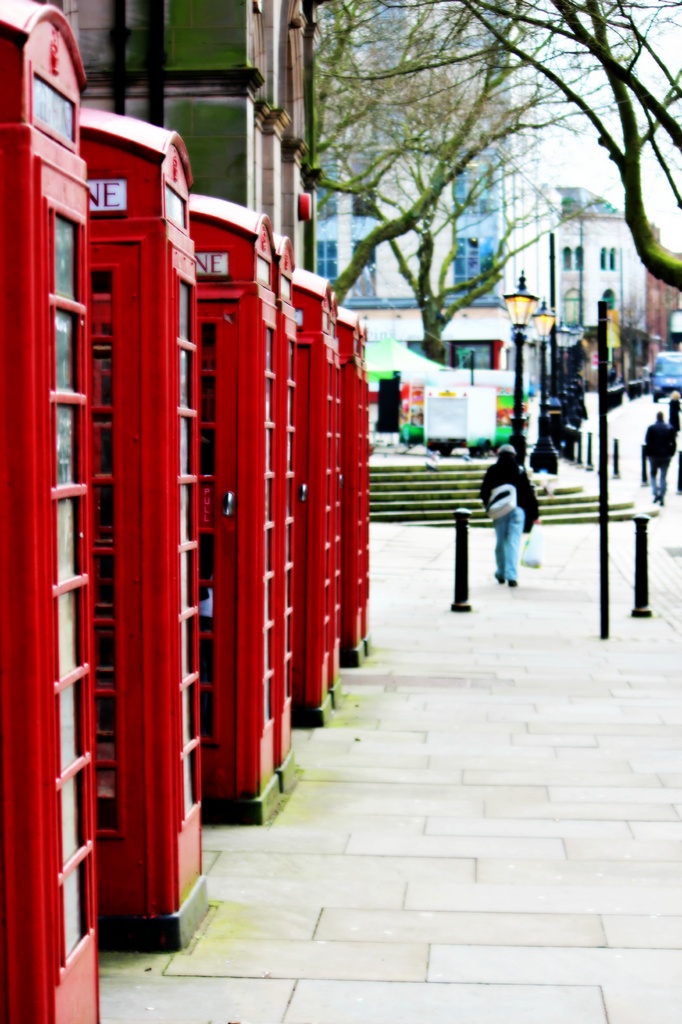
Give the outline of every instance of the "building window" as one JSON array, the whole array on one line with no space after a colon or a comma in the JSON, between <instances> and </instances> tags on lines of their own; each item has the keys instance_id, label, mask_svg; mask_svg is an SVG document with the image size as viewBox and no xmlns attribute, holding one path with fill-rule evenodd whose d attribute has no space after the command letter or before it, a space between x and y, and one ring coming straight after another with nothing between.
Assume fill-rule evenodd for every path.
<instances>
[{"instance_id":1,"label":"building window","mask_svg":"<svg viewBox=\"0 0 682 1024\"><path fill-rule=\"evenodd\" d=\"M609 269L614 272L617 268L617 264L616 249L611 247L609 254Z\"/></svg>"},{"instance_id":2,"label":"building window","mask_svg":"<svg viewBox=\"0 0 682 1024\"><path fill-rule=\"evenodd\" d=\"M576 326L579 322L579 310L580 302L579 291L576 289L570 289L565 293L564 300L564 317L565 321L568 326Z\"/></svg>"},{"instance_id":3,"label":"building window","mask_svg":"<svg viewBox=\"0 0 682 1024\"><path fill-rule=\"evenodd\" d=\"M563 270L569 271L573 269L573 255L572 251L570 247L564 247L563 252Z\"/></svg>"},{"instance_id":4,"label":"building window","mask_svg":"<svg viewBox=\"0 0 682 1024\"><path fill-rule=\"evenodd\" d=\"M607 270L607 249L603 246L600 251L600 270Z\"/></svg>"},{"instance_id":5,"label":"building window","mask_svg":"<svg viewBox=\"0 0 682 1024\"><path fill-rule=\"evenodd\" d=\"M583 246L577 246L575 252L575 269L580 270L584 270L583 259Z\"/></svg>"},{"instance_id":6,"label":"building window","mask_svg":"<svg viewBox=\"0 0 682 1024\"><path fill-rule=\"evenodd\" d=\"M317 273L331 281L335 281L338 275L338 267L337 240L332 240L318 239L317 246Z\"/></svg>"},{"instance_id":7,"label":"building window","mask_svg":"<svg viewBox=\"0 0 682 1024\"><path fill-rule=\"evenodd\" d=\"M462 283L474 278L480 274L486 273L492 269L495 249L493 239L480 239L476 237L458 239L456 256L454 264L454 274L455 284Z\"/></svg>"},{"instance_id":8,"label":"building window","mask_svg":"<svg viewBox=\"0 0 682 1024\"><path fill-rule=\"evenodd\" d=\"M613 290L609 288L605 290L602 296L602 300L606 303L609 310L614 310L616 305L616 298L615 294Z\"/></svg>"}]
</instances>

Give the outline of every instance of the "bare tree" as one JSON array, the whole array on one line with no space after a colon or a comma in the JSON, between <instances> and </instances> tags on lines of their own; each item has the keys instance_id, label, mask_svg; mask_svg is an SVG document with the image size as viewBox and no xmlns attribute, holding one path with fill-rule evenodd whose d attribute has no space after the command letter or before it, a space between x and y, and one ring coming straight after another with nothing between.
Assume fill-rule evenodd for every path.
<instances>
[{"instance_id":1,"label":"bare tree","mask_svg":"<svg viewBox=\"0 0 682 1024\"><path fill-rule=\"evenodd\" d=\"M337 194L351 195L367 217L368 233L356 242L350 261L340 272L334 285L341 302L383 242L390 245L400 272L413 291L423 317L427 352L434 358L443 359L442 330L455 312L495 286L515 249L509 244L514 224L504 221L492 260L468 279L455 282L452 270L457 252L457 226L494 181L499 184L533 143L542 121L542 102L549 89L540 81L519 80L516 58L464 8L455 16L449 7L420 9L418 5L387 4L381 0L336 0L322 9L323 41L318 51L317 78L318 155L324 168L322 209ZM449 58L440 65L433 60L437 53ZM464 192L456 187L465 177L469 185Z\"/></svg>"},{"instance_id":2,"label":"bare tree","mask_svg":"<svg viewBox=\"0 0 682 1024\"><path fill-rule=\"evenodd\" d=\"M424 14L447 13L455 24L466 15L475 17L483 30L505 48L521 79L544 79L593 130L617 170L624 189L624 215L642 262L656 277L678 288L682 287L682 260L662 245L653 232L646 208L645 170L649 162L655 165L674 202L682 210L682 61L673 42L680 34L682 10L678 0L515 0L511 4L503 0L379 0L389 9L406 7ZM421 67L440 67L457 58L456 49L440 44L420 54Z\"/></svg>"}]
</instances>

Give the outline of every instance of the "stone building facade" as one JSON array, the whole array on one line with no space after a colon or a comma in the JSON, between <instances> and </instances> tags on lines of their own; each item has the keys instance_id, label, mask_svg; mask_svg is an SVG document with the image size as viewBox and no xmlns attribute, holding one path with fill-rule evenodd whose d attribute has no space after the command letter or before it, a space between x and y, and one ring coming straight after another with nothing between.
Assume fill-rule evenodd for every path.
<instances>
[{"instance_id":1,"label":"stone building facade","mask_svg":"<svg viewBox=\"0 0 682 1024\"><path fill-rule=\"evenodd\" d=\"M178 131L188 147L194 178L194 191L223 198L269 214L276 231L292 238L298 264L314 269L314 222L307 219L307 202L299 197L315 188L312 94L319 0L109 0L61 0L55 4L65 11L77 36L87 76L84 104L140 118Z\"/></svg>"}]
</instances>

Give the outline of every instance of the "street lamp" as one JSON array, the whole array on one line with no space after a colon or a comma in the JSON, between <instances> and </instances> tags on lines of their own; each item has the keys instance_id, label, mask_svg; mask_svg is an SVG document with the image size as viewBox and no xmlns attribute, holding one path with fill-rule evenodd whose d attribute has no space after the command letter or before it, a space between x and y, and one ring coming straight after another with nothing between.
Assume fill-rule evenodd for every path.
<instances>
[{"instance_id":1,"label":"street lamp","mask_svg":"<svg viewBox=\"0 0 682 1024\"><path fill-rule=\"evenodd\" d=\"M533 471L544 471L556 475L558 467L557 453L550 434L549 406L547 392L546 357L547 341L555 321L555 313L548 308L544 300L533 317L537 332L541 340L540 357L540 374L541 396L538 440L531 455L530 462Z\"/></svg>"},{"instance_id":2,"label":"street lamp","mask_svg":"<svg viewBox=\"0 0 682 1024\"><path fill-rule=\"evenodd\" d=\"M537 304L538 298L527 291L524 272L521 272L517 291L503 295L514 330L514 340L516 352L515 367L514 396L511 444L515 449L520 463L525 462L526 443L523 431L524 426L523 407L523 346L525 339L524 330L528 324Z\"/></svg>"}]
</instances>

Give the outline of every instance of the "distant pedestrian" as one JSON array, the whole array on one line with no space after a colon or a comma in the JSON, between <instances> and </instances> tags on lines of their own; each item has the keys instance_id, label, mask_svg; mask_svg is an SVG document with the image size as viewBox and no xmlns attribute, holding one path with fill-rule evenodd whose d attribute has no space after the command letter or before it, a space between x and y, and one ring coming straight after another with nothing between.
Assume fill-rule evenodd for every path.
<instances>
[{"instance_id":1,"label":"distant pedestrian","mask_svg":"<svg viewBox=\"0 0 682 1024\"><path fill-rule=\"evenodd\" d=\"M649 460L653 500L663 506L666 490L666 477L669 464L676 448L676 436L674 428L669 424L665 422L664 413L660 410L656 415L656 420L647 430L645 438L645 453Z\"/></svg>"},{"instance_id":2,"label":"distant pedestrian","mask_svg":"<svg viewBox=\"0 0 682 1024\"><path fill-rule=\"evenodd\" d=\"M496 566L495 576L500 584L508 583L510 587L518 586L517 575L521 537L523 533L529 531L533 522L538 521L539 509L534 490L523 467L518 465L515 449L509 444L500 446L497 462L487 470L480 491L480 497L493 520L496 536L496 546L495 550ZM501 505L499 511L508 506L510 510L496 517L490 499L509 502L509 506Z\"/></svg>"},{"instance_id":3,"label":"distant pedestrian","mask_svg":"<svg viewBox=\"0 0 682 1024\"><path fill-rule=\"evenodd\" d=\"M677 434L680 429L680 392L674 390L671 394L669 406L669 423Z\"/></svg>"}]
</instances>

